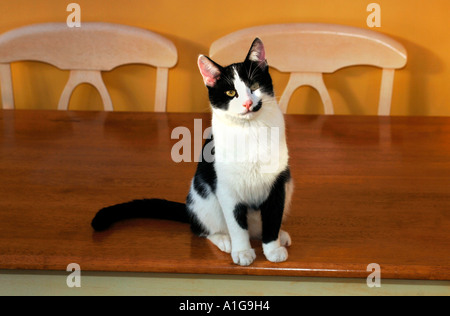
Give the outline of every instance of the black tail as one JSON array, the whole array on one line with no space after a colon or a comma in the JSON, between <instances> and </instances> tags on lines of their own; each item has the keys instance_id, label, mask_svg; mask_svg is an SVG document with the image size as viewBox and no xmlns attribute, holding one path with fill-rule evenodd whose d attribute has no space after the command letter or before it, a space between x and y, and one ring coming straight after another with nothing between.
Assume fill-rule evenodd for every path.
<instances>
[{"instance_id":1,"label":"black tail","mask_svg":"<svg viewBox=\"0 0 450 316\"><path fill-rule=\"evenodd\" d=\"M174 202L160 199L145 199L141 200L136 200L103 208L98 212L92 221L91 226L97 231L103 231L110 227L112 224L121 220L135 218L147 218L171 220L185 223L189 223L189 218L186 209L186 205L183 203Z\"/></svg>"}]
</instances>

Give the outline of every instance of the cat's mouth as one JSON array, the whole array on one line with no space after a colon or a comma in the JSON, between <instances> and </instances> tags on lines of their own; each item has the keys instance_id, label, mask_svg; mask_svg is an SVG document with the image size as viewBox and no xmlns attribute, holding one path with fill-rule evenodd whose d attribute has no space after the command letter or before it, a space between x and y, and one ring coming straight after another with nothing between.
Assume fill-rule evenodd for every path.
<instances>
[{"instance_id":1,"label":"cat's mouth","mask_svg":"<svg viewBox=\"0 0 450 316\"><path fill-rule=\"evenodd\" d=\"M260 100L257 105L249 109L246 109L246 111L242 113L239 114L242 116L246 116L259 111L261 109L262 105L262 100Z\"/></svg>"}]
</instances>

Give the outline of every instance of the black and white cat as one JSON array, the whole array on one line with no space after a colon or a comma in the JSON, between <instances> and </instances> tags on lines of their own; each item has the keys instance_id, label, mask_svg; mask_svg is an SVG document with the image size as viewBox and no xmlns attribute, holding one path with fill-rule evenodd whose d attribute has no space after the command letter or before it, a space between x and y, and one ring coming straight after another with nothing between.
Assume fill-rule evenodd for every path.
<instances>
[{"instance_id":1,"label":"black and white cat","mask_svg":"<svg viewBox=\"0 0 450 316\"><path fill-rule=\"evenodd\" d=\"M285 135L284 117L276 101L262 41L257 38L253 42L244 62L222 67L206 56L200 55L198 59L198 65L209 94L209 98L212 110L212 135L204 144L202 158L199 163L186 200L186 204L157 199L138 200L105 208L99 211L91 223L95 230L104 230L116 221L127 218L144 217L175 220L183 222L189 222L194 233L208 239L222 251L230 253L234 263L243 266L250 265L256 258L255 252L250 243L250 238L262 239L263 253L270 262L281 262L287 260L288 253L285 247L291 245L291 239L288 233L281 229L282 220L288 209L293 189L293 185L288 164L288 152ZM266 163L272 159L277 161L271 163L268 169ZM239 140L240 146L231 140ZM206 157L207 153L215 158Z\"/></svg>"}]
</instances>

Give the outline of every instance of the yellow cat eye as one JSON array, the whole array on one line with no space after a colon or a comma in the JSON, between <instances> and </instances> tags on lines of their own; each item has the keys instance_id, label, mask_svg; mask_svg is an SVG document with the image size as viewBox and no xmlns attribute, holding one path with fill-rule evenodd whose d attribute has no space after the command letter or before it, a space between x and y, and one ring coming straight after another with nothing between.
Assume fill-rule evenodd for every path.
<instances>
[{"instance_id":1,"label":"yellow cat eye","mask_svg":"<svg viewBox=\"0 0 450 316\"><path fill-rule=\"evenodd\" d=\"M258 83L256 83L256 82L252 84L250 88L253 92L254 91L258 89L260 88L258 87L260 87Z\"/></svg>"},{"instance_id":2,"label":"yellow cat eye","mask_svg":"<svg viewBox=\"0 0 450 316\"><path fill-rule=\"evenodd\" d=\"M236 93L236 91L234 90L228 90L227 92L226 90L226 95L228 95L230 97L235 97Z\"/></svg>"}]
</instances>

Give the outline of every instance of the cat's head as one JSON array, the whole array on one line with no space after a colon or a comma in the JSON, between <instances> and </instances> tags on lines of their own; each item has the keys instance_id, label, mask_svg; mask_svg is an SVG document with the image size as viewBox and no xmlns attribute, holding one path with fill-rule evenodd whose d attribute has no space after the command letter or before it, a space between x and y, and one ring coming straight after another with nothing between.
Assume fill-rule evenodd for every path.
<instances>
[{"instance_id":1,"label":"cat's head","mask_svg":"<svg viewBox=\"0 0 450 316\"><path fill-rule=\"evenodd\" d=\"M213 111L236 118L249 120L256 116L267 103L274 100L274 95L272 81L269 72L269 68L266 59L264 45L260 39L256 38L252 44L245 60L242 62L223 67L204 55L200 55L198 59L198 66L203 77L204 82L208 90L210 103L213 108Z\"/></svg>"}]
</instances>

